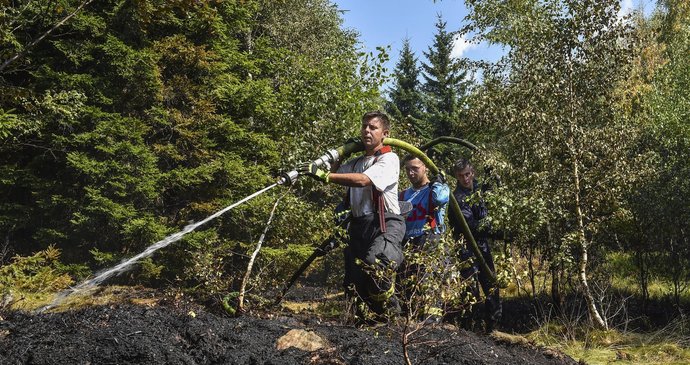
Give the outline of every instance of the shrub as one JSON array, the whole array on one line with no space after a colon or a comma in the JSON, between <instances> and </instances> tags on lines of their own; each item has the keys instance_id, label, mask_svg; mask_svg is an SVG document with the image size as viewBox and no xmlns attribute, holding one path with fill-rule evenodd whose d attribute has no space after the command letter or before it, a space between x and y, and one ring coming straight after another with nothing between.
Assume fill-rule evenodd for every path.
<instances>
[{"instance_id":1,"label":"shrub","mask_svg":"<svg viewBox=\"0 0 690 365\"><path fill-rule=\"evenodd\" d=\"M70 268L61 264L59 260L60 254L60 250L50 245L49 247L30 256L15 256L9 264L0 268L0 292L16 291L37 293L47 291L56 291L64 289L73 283L72 277L66 271Z\"/></svg>"}]
</instances>

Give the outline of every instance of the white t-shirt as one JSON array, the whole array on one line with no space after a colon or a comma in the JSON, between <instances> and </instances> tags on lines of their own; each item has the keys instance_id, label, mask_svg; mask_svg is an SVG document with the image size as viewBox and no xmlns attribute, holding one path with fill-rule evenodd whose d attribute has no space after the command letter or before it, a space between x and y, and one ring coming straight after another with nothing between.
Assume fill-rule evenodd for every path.
<instances>
[{"instance_id":1,"label":"white t-shirt","mask_svg":"<svg viewBox=\"0 0 690 365\"><path fill-rule=\"evenodd\" d=\"M393 151L376 156L362 156L351 160L339 167L337 173L363 173L368 176L377 190L383 192L385 211L397 214L401 214L398 202L398 184L400 169L399 157ZM364 187L350 187L350 205L353 217L360 217L369 214L375 213L376 209L372 200L372 186Z\"/></svg>"}]
</instances>

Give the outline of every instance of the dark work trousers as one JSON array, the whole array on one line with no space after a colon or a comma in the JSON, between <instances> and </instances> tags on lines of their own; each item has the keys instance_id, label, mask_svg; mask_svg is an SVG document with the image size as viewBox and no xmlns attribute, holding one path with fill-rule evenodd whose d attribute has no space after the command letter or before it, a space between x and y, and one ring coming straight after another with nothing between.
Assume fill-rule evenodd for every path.
<instances>
[{"instance_id":1,"label":"dark work trousers","mask_svg":"<svg viewBox=\"0 0 690 365\"><path fill-rule=\"evenodd\" d=\"M461 270L461 277L468 279L474 276L476 281L470 284L469 290L478 300L480 299L479 292L478 283L485 297L485 306L484 318L488 327L492 326L500 319L502 312L498 286L491 282L490 274L485 272L478 262L473 262L470 267ZM495 273L495 268L493 258L487 241L480 240L477 244L488 267ZM464 261L469 259L473 259L475 255L473 251L468 247L463 250L460 258Z\"/></svg>"},{"instance_id":2,"label":"dark work trousers","mask_svg":"<svg viewBox=\"0 0 690 365\"><path fill-rule=\"evenodd\" d=\"M402 216L390 213L385 213L385 218L387 231L382 234L378 221L378 214L373 214L352 218L348 230L350 239L344 251L345 261L345 274L344 285L347 292L353 283L358 296L362 298L372 311L378 314L382 314L385 307L385 300L381 299L391 290L393 279L389 274L379 278L375 270L384 269L396 270L403 261L403 256L401 244L405 231L405 224ZM358 258L361 264L356 263Z\"/></svg>"}]
</instances>

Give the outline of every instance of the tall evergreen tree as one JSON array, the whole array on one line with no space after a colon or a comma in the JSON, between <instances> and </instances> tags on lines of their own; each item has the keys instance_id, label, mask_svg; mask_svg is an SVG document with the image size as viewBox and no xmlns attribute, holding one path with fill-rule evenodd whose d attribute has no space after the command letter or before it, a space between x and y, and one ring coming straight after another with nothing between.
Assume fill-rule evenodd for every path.
<instances>
[{"instance_id":1,"label":"tall evergreen tree","mask_svg":"<svg viewBox=\"0 0 690 365\"><path fill-rule=\"evenodd\" d=\"M406 121L412 125L417 135L428 138L432 135L432 131L431 127L427 121L423 119L423 96L419 79L420 70L417 64L418 60L410 47L410 43L408 38L403 40L403 47L400 53L400 58L397 63L393 75L395 81L395 85L390 91L391 100L387 107L389 113L397 119Z\"/></svg>"},{"instance_id":2,"label":"tall evergreen tree","mask_svg":"<svg viewBox=\"0 0 690 365\"><path fill-rule=\"evenodd\" d=\"M82 6L86 0L40 1L0 3L0 29L0 92L0 237L10 252L25 255L52 245L62 250L64 262L106 265L132 255L190 222L199 220L272 182L276 173L341 142L356 129L361 114L379 104L378 76L361 69L354 32L342 30L337 8L326 0L250 0L239 2L155 2L101 1ZM207 288L226 288L237 262L244 260L243 245L262 230L268 208L276 198L266 194L232 210L234 216L227 215L160 252L144 277L178 278L193 287L202 281ZM277 215L265 247L274 249L273 263L289 243L311 250L311 238L304 235L316 219L329 219L325 213L307 221L302 217L318 209L296 195ZM59 31L40 37L59 23ZM284 134L285 130L299 130L300 134Z\"/></svg>"},{"instance_id":3,"label":"tall evergreen tree","mask_svg":"<svg viewBox=\"0 0 690 365\"><path fill-rule=\"evenodd\" d=\"M467 87L466 77L467 71L462 69L459 63L451 57L454 40L454 32L446 31L446 23L439 14L436 26L437 31L434 38L434 42L424 54L429 63L422 63L423 76L425 80L423 88L426 95L426 110L429 115L429 119L434 126L434 136L449 135L453 130L453 126L459 115L461 108L461 101L465 95Z\"/></svg>"}]
</instances>

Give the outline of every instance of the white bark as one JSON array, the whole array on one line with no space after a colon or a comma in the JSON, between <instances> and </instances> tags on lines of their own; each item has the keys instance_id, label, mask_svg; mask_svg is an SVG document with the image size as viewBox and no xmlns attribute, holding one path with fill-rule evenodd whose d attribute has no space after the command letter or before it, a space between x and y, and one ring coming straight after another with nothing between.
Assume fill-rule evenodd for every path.
<instances>
[{"instance_id":1,"label":"white bark","mask_svg":"<svg viewBox=\"0 0 690 365\"><path fill-rule=\"evenodd\" d=\"M584 220L584 215L582 211L580 197L580 175L578 165L578 161L576 157L573 139L574 129L571 123L571 135L570 139L571 145L574 190L576 215L578 223L578 242L580 249L580 256L578 270L578 277L585 299L590 319L597 327L607 329L608 327L605 319L600 314L597 308L587 280L587 273L586 269L588 261L588 244L585 233Z\"/></svg>"},{"instance_id":2,"label":"white bark","mask_svg":"<svg viewBox=\"0 0 690 365\"><path fill-rule=\"evenodd\" d=\"M244 299L246 286L254 264L256 258L262 246L263 241L272 221L275 212L278 205L280 201L284 195L276 200L271 211L265 227L258 241L255 249L252 254L248 263L247 269L241 283L239 291L238 300L238 311L243 312L244 310Z\"/></svg>"}]
</instances>

